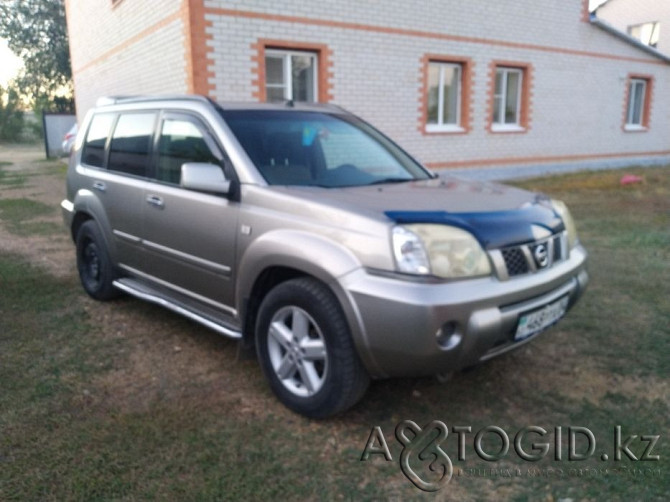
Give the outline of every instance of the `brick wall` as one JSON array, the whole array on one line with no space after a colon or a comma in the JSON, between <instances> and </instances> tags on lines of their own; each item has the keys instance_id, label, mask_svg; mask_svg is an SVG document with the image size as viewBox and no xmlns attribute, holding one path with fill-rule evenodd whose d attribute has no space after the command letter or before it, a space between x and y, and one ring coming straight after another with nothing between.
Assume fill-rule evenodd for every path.
<instances>
[{"instance_id":1,"label":"brick wall","mask_svg":"<svg viewBox=\"0 0 670 502\"><path fill-rule=\"evenodd\" d=\"M655 92L650 129L638 135L622 131L621 120L629 73L644 73L670 85L670 66L583 21L582 0L556 2L531 0L519 1L421 2L409 9L406 2L364 2L344 0L313 3L289 0L278 4L256 0L205 1L212 61L214 96L221 100L257 100L253 87L258 41L267 38L300 44L321 44L329 49L332 76L330 80L331 101L361 115L402 144L420 160L434 167L538 163L611 161L613 156L632 158L670 158L670 96ZM469 98L470 122L467 134L426 134L416 129L422 117L425 56L461 58L471 61L472 81ZM525 135L490 132L492 77L491 64L496 61L515 61L533 70Z\"/></svg>"},{"instance_id":2,"label":"brick wall","mask_svg":"<svg viewBox=\"0 0 670 502\"><path fill-rule=\"evenodd\" d=\"M669 65L589 24L584 15L585 0L486 0L419 2L368 0L324 0L320 2L252 0L203 0L169 0L158 9L149 0L123 0L112 10L111 1L69 2L68 21L119 26L126 15L137 18L124 29L125 47L112 28L104 28L106 42L84 49L80 47L94 28L73 28L73 56L78 106L86 107L99 95L108 93L171 92L199 89L222 101L256 101L264 95L259 90L262 45L268 41L280 46L315 47L328 58L318 82L322 99L341 105L368 120L396 140L419 159L433 167L486 166L553 163L609 162L613 159L646 160L670 159L670 94L657 91L670 85ZM443 57L468 62L470 86L467 93L468 121L465 134L426 133L417 127L423 120L426 59ZM491 132L492 63L496 61L516 62L532 72L523 135ZM647 75L655 82L649 130L633 134L620 127L630 75ZM184 32L202 45L191 62L184 50ZM195 68L203 82L195 87L189 83L188 68ZM123 48L105 58L108 47ZM191 18L178 13L189 6ZM104 6L107 17L95 18ZM194 24L193 13L205 18Z\"/></svg>"},{"instance_id":3,"label":"brick wall","mask_svg":"<svg viewBox=\"0 0 670 502\"><path fill-rule=\"evenodd\" d=\"M185 30L181 0L164 0L159 3L149 0L88 0L84 1L66 0L66 7L77 111L79 120L100 96L151 93L183 93L187 91L188 82L185 58Z\"/></svg>"}]
</instances>

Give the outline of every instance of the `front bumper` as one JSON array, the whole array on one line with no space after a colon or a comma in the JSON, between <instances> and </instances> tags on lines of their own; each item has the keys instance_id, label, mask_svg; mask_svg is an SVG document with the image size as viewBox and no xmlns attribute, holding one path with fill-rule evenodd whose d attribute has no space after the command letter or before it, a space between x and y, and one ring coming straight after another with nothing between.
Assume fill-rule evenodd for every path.
<instances>
[{"instance_id":1,"label":"front bumper","mask_svg":"<svg viewBox=\"0 0 670 502\"><path fill-rule=\"evenodd\" d=\"M517 347L534 338L538 333L515 343L514 336L520 315L544 306L564 297L568 297L568 309L574 305L589 283L586 268L587 253L580 245L571 251L569 259L557 264L550 269L505 281L492 277L434 284L407 281L372 274L360 269L340 278L340 284L348 296L347 312L358 351L371 376L378 378L427 375L454 371L483 361ZM446 326L453 334L447 343L438 343L437 333Z\"/></svg>"}]
</instances>

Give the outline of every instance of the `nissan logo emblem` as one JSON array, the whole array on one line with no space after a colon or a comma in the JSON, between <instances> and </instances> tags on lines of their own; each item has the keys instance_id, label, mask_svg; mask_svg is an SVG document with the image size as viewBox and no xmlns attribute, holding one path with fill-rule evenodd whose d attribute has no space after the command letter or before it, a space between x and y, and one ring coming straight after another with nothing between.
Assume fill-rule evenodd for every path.
<instances>
[{"instance_id":1,"label":"nissan logo emblem","mask_svg":"<svg viewBox=\"0 0 670 502\"><path fill-rule=\"evenodd\" d=\"M547 248L544 244L540 244L534 249L533 253L536 263L539 268L544 268L548 266L549 262L549 257Z\"/></svg>"}]
</instances>

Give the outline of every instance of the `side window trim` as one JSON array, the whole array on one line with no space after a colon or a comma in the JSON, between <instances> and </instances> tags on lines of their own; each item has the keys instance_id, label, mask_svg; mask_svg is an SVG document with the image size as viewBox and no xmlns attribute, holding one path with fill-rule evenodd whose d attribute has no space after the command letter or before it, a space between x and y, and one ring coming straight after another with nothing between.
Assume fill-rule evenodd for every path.
<instances>
[{"instance_id":1,"label":"side window trim","mask_svg":"<svg viewBox=\"0 0 670 502\"><path fill-rule=\"evenodd\" d=\"M116 113L113 126L107 140L105 147L105 151L104 168L109 172L138 179L149 179L154 170L154 166L156 162L156 157L154 145L158 135L157 130L161 113L159 109L138 109L127 111L120 111ZM109 167L109 161L111 154L111 143L119 123L122 116L137 114L150 114L154 114L154 121L148 145L147 168L143 176L141 176L126 172L117 170L111 170Z\"/></svg>"},{"instance_id":2,"label":"side window trim","mask_svg":"<svg viewBox=\"0 0 670 502\"><path fill-rule=\"evenodd\" d=\"M232 181L239 181L230 159L225 150L217 139L216 136L210 127L207 120L198 114L190 112L186 110L168 110L162 111L158 119L155 135L152 143L153 159L152 168L150 172L150 178L152 182L159 183L165 183L157 179L158 169L159 145L164 123L168 120L180 120L188 122L194 125L202 134L209 147L214 146L212 153L220 160L222 168L226 177Z\"/></svg>"},{"instance_id":3,"label":"side window trim","mask_svg":"<svg viewBox=\"0 0 670 502\"><path fill-rule=\"evenodd\" d=\"M109 150L112 136L116 126L120 114L117 112L101 112L93 115L88 123L82 146L82 150L81 163L86 167L92 169L107 170L109 155ZM85 155L87 148L89 134L94 121L96 117L105 114L114 115L107 135L103 149L103 157L101 166L97 166L85 162Z\"/></svg>"},{"instance_id":4,"label":"side window trim","mask_svg":"<svg viewBox=\"0 0 670 502\"><path fill-rule=\"evenodd\" d=\"M120 113L116 113L114 118L108 135L105 144L103 156L103 165L102 169L108 171L110 153L111 147L111 143L114 132L116 129L119 119L121 115Z\"/></svg>"}]
</instances>

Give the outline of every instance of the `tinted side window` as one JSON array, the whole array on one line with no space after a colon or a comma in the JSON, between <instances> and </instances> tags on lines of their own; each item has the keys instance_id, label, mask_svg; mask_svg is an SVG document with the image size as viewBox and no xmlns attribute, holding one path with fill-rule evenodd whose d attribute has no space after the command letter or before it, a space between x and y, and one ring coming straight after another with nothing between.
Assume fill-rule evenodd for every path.
<instances>
[{"instance_id":1,"label":"tinted side window","mask_svg":"<svg viewBox=\"0 0 670 502\"><path fill-rule=\"evenodd\" d=\"M176 119L165 119L163 123L159 142L156 178L160 181L176 184L180 184L181 165L187 162L209 163L220 165L219 161L208 144L206 137L192 121Z\"/></svg>"},{"instance_id":2,"label":"tinted side window","mask_svg":"<svg viewBox=\"0 0 670 502\"><path fill-rule=\"evenodd\" d=\"M82 158L83 163L91 166L100 167L104 167L105 149L105 145L115 118L115 114L96 114L92 120L86 138L83 149Z\"/></svg>"},{"instance_id":3,"label":"tinted side window","mask_svg":"<svg viewBox=\"0 0 670 502\"><path fill-rule=\"evenodd\" d=\"M108 169L138 176L146 176L148 169L150 146L156 117L155 113L134 113L132 114L122 114L118 121L111 140Z\"/></svg>"}]
</instances>

